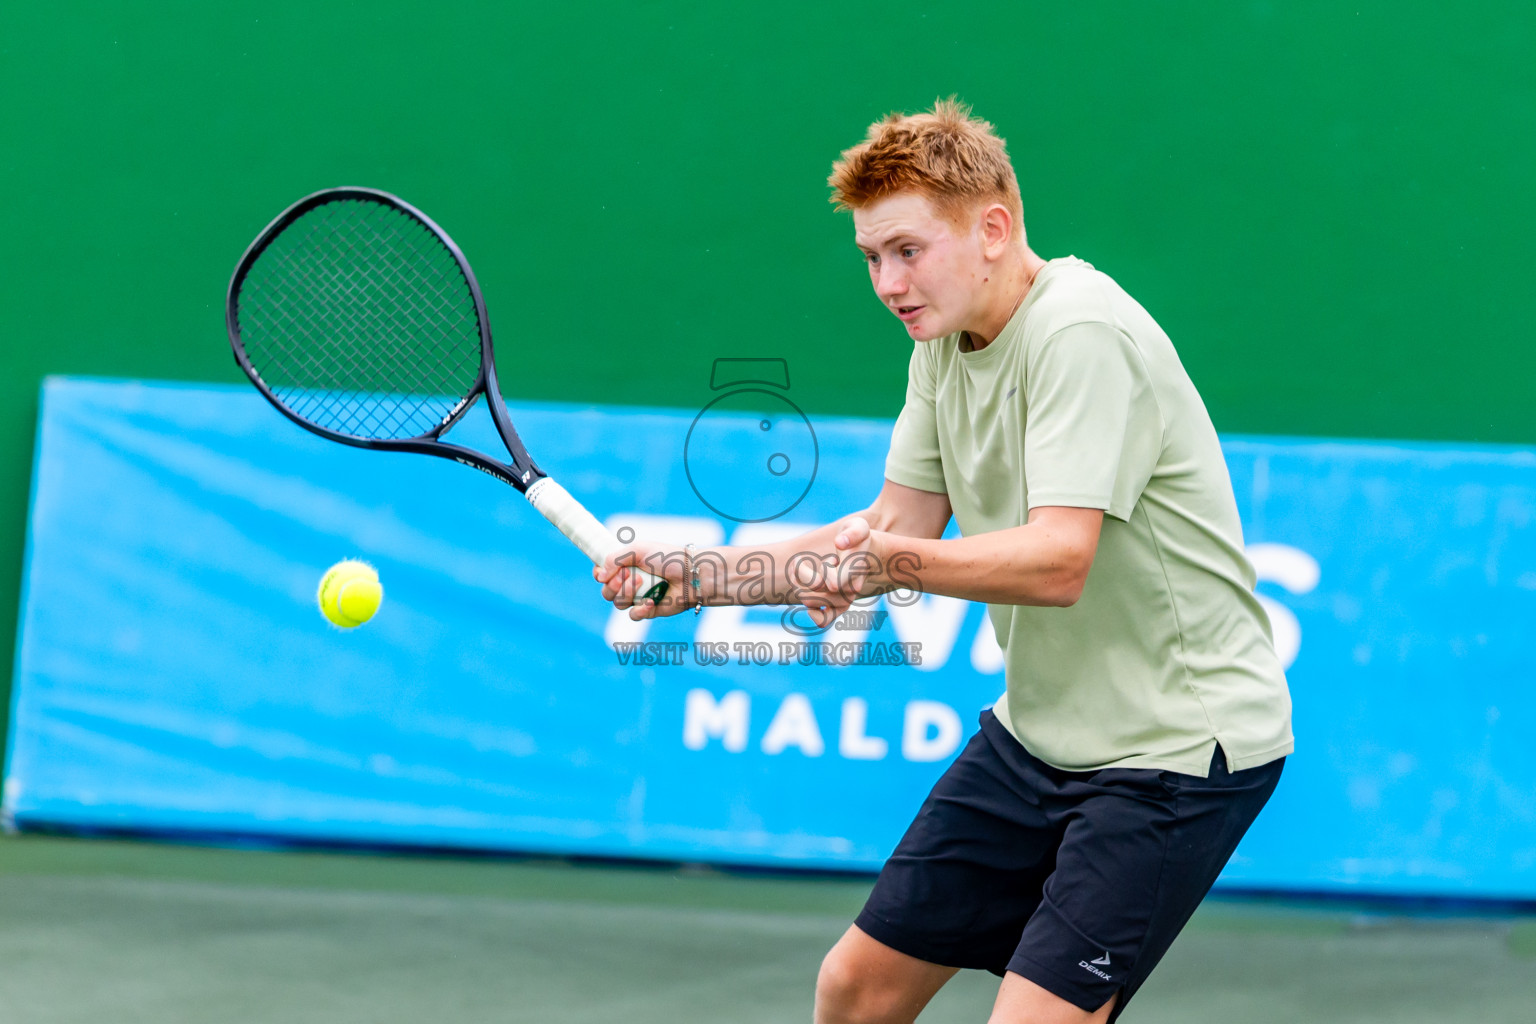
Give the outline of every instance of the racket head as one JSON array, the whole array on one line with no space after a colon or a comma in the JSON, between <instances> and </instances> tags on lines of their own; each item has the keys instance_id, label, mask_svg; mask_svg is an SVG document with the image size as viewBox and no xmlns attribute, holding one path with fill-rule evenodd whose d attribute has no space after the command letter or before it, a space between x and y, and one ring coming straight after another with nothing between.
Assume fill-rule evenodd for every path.
<instances>
[{"instance_id":1,"label":"racket head","mask_svg":"<svg viewBox=\"0 0 1536 1024\"><path fill-rule=\"evenodd\" d=\"M431 451L440 435L460 419L494 380L494 360L488 316L477 280L461 250L439 226L419 210L390 193L358 186L313 192L286 209L259 234L237 263L226 297L226 325L236 361L260 392L291 420L330 440L369 448ZM495 462L478 455L471 463L489 471ZM441 454L459 458L457 447L443 444Z\"/></svg>"}]
</instances>

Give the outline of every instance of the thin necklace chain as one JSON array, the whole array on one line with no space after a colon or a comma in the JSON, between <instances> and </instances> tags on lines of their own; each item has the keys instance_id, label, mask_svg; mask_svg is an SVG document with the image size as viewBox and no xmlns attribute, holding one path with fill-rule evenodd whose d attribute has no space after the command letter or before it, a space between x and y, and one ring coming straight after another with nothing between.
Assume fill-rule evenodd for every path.
<instances>
[{"instance_id":1,"label":"thin necklace chain","mask_svg":"<svg viewBox=\"0 0 1536 1024\"><path fill-rule=\"evenodd\" d=\"M1030 273L1026 281L1026 285L1004 323L1004 328L1011 322L1032 289L1040 271L1044 269L1049 261L1044 261ZM961 351L981 351L975 345L974 335L969 331L965 331L963 343L966 347ZM996 341L995 337L988 345Z\"/></svg>"},{"instance_id":2,"label":"thin necklace chain","mask_svg":"<svg viewBox=\"0 0 1536 1024\"><path fill-rule=\"evenodd\" d=\"M1040 271L1044 269L1045 263L1043 263L1028 275L1025 286L1004 324L1012 321L1013 317L1015 316L1030 292Z\"/></svg>"}]
</instances>

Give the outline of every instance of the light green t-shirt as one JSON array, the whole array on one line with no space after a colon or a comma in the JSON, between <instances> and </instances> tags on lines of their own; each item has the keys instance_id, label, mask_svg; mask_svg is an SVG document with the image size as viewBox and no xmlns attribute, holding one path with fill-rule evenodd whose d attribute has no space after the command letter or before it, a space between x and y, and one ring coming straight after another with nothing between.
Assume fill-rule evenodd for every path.
<instances>
[{"instance_id":1,"label":"light green t-shirt","mask_svg":"<svg viewBox=\"0 0 1536 1024\"><path fill-rule=\"evenodd\" d=\"M1157 768L1205 777L1218 741L1233 771L1266 763L1292 751L1290 699L1265 612L1254 596L1255 573L1246 556L1231 482L1214 427L1171 342L1147 312L1106 275L1070 256L1048 262L1001 334L981 351L961 351L961 334L915 344L906 401L893 433L885 475L895 483L948 495L959 529L966 535L1023 526L1033 506L1071 506L1106 510L1099 546L1080 599L1070 608L991 605L991 619L1005 654L1006 692L993 708L998 718L1033 755L1062 770L1089 770L1112 766Z\"/></svg>"}]
</instances>

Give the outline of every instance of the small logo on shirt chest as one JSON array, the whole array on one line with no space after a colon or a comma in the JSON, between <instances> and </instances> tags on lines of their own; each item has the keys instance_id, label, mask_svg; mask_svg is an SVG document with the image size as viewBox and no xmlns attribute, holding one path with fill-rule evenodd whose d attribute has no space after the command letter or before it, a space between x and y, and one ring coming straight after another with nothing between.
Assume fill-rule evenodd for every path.
<instances>
[{"instance_id":1,"label":"small logo on shirt chest","mask_svg":"<svg viewBox=\"0 0 1536 1024\"><path fill-rule=\"evenodd\" d=\"M1009 390L1005 396L1005 401L1012 398L1018 389L1016 385Z\"/></svg>"}]
</instances>

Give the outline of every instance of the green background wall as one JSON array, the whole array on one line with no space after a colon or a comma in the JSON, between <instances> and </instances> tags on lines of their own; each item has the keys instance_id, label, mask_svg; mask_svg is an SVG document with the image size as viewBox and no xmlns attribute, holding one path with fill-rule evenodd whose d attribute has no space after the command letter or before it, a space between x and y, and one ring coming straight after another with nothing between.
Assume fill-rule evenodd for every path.
<instances>
[{"instance_id":1,"label":"green background wall","mask_svg":"<svg viewBox=\"0 0 1536 1024\"><path fill-rule=\"evenodd\" d=\"M285 203L322 186L359 183L396 191L434 215L469 253L484 286L500 346L504 388L512 397L701 406L715 355L787 356L797 401L811 413L893 416L900 404L908 342L870 295L845 217L830 212L823 183L831 159L879 115L956 92L1001 128L1021 175L1031 242L1044 255L1078 254L1119 278L1170 330L1221 431L1533 443L1531 392L1536 366L1527 317L1536 119L1536 7L1504 3L1168 2L831 3L784 0L758 5L627 2L98 2L0 5L0 373L0 622L14 623L38 384L49 372L236 382L222 327L223 288L242 247ZM10 668L9 626L0 630L0 696Z\"/></svg>"}]
</instances>

